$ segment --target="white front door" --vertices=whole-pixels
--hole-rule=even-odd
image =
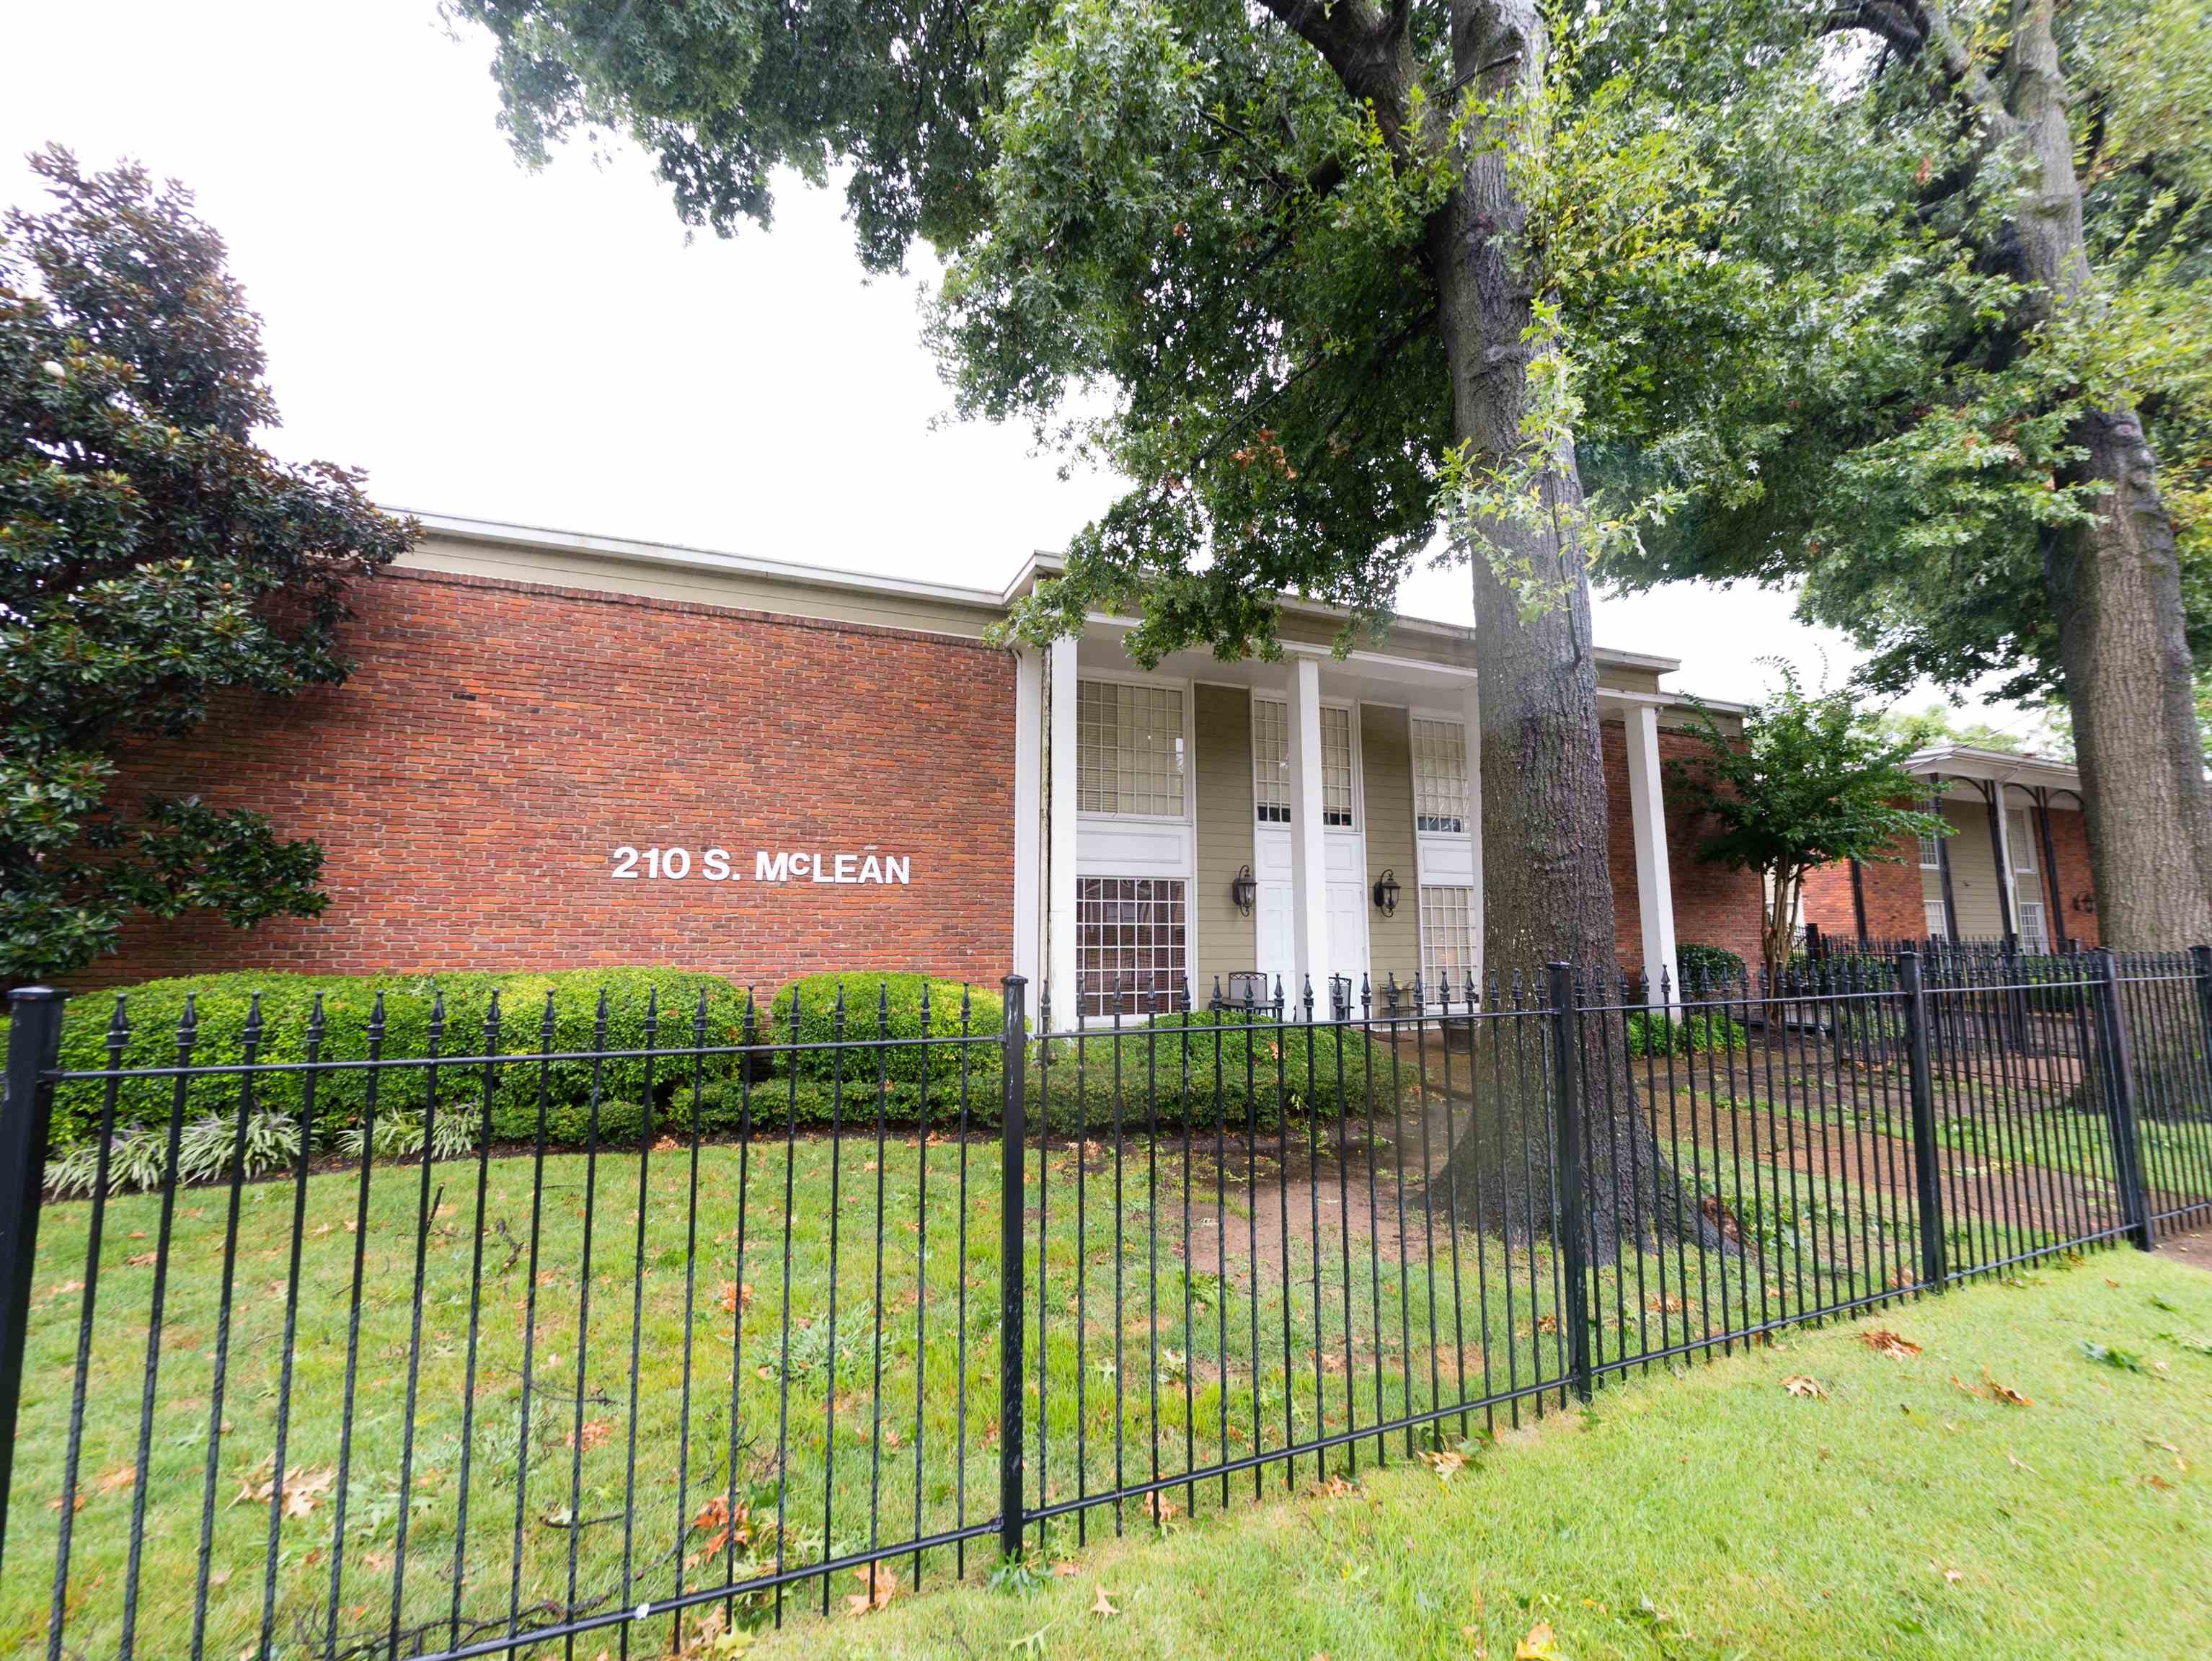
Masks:
[[[1338,862],[1331,847],[1332,877],[1328,889],[1328,946],[1327,961],[1330,977],[1348,979],[1352,1010],[1357,1014],[1360,979],[1367,965],[1367,937],[1366,888],[1363,877],[1344,880],[1334,873]],[[1329,988],[1317,985],[1314,990],[1316,1015],[1325,1017],[1329,1014]],[[1358,839],[1354,836],[1349,852],[1355,860],[1359,855]]]

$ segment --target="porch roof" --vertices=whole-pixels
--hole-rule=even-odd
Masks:
[[[1940,744],[1922,749],[1906,758],[1904,766],[1916,776],[1975,780],[1998,785],[2063,791],[2081,797],[2081,785],[2078,767],[2073,763],[2028,754],[2016,754],[1960,744]]]

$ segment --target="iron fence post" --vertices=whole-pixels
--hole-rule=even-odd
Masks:
[[[1000,1546],[1003,1555],[1018,1558],[1023,1550],[1024,1529],[1024,1308],[1025,1226],[1024,1185],[1025,1132],[1026,979],[1012,974],[1001,982],[1004,999],[1000,1343]]]
[[[1896,955],[1897,978],[1903,1006],[1912,1128],[1921,1284],[1936,1292],[1944,1289],[1948,1271],[1946,1242],[1929,1058],[1926,1000],[1919,954],[1908,949]]]
[[[2154,1244],[2133,1099],[2133,1068],[2130,1040],[2122,1005],[2114,954],[2101,946],[2090,953],[2106,1110],[2113,1148],[2113,1169],[2119,1188],[2126,1234],[2139,1249],[2151,1251]]]
[[[4,1098],[0,1098],[0,1562],[5,1562],[6,1528],[16,1420],[27,1340],[27,1318],[33,1286],[36,1243],[54,1087],[44,1076],[58,1059],[64,994],[51,987],[29,985],[9,993],[10,1025],[6,1055]]]
[[[1548,991],[1553,1017],[1555,1131],[1559,1177],[1562,1266],[1569,1306],[1559,1317],[1569,1340],[1569,1373],[1577,1398],[1588,1403],[1592,1395],[1585,1197],[1585,1161],[1579,1083],[1580,1043],[1572,965],[1557,961],[1547,966]]]

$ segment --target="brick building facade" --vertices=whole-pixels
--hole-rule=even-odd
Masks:
[[[2100,940],[2079,774],[2070,764],[2032,756],[1942,744],[1916,754],[1905,764],[1927,788],[1921,806],[1939,813],[1951,828],[1949,836],[1899,844],[1894,859],[1860,866],[1856,895],[1849,864],[1832,865],[1808,877],[1802,911],[1803,920],[1834,939],[2016,939],[2029,951],[2095,948]]]
[[[188,740],[148,743],[128,758],[123,796],[196,791],[218,807],[252,807],[325,848],[325,912],[238,932],[210,920],[134,924],[89,982],[237,967],[356,972],[668,964],[771,987],[804,972],[915,970],[981,983],[1016,970],[1062,985],[1079,981],[1099,1008],[1196,997],[1237,975],[1458,984],[1480,967],[1481,866],[1473,632],[1408,618],[1345,657],[1331,651],[1340,615],[1288,602],[1283,663],[1224,664],[1194,652],[1139,675],[1111,619],[1042,652],[991,645],[988,629],[1052,562],[1036,561],[1003,593],[858,576],[690,549],[435,519],[420,548],[356,593],[349,682],[289,700],[232,697]],[[1686,752],[1686,709],[1659,685],[1672,662],[1600,650],[1600,686],[1620,961],[1632,968],[1688,939],[1757,956],[1757,880],[1698,861],[1702,827],[1668,788],[1666,764]]]

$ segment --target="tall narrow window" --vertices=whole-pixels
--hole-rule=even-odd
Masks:
[[[1933,939],[1946,939],[1948,934],[1946,909],[1941,899],[1929,899],[1923,901],[1924,924],[1927,937]]]
[[[2039,870],[2036,845],[2033,834],[2030,815],[2025,809],[2013,808],[2007,810],[2006,828],[2008,846],[2013,870],[2017,875],[2034,875]]]
[[[1321,710],[1322,817],[1325,827],[1350,827],[1354,824],[1354,799],[1351,713],[1347,709],[1324,706]]]
[[[1179,688],[1086,681],[1079,683],[1078,807],[1082,812],[1182,818],[1185,810],[1184,695]]]
[[[1256,821],[1261,823],[1287,824],[1291,818],[1288,773],[1289,765],[1286,705],[1278,700],[1255,699],[1253,703],[1254,791]]]
[[[1464,834],[1468,827],[1468,785],[1464,728],[1460,723],[1415,718],[1411,723],[1417,830],[1425,833]]]
[[[1430,1004],[1466,1001],[1468,977],[1474,972],[1472,888],[1424,886],[1419,894],[1424,997]]]
[[[2023,897],[2019,903],[2019,937],[2021,949],[2032,955],[2046,955],[2050,949],[2045,905],[2040,900],[2030,900]]]
[[[1939,870],[1941,865],[1940,836],[1923,834],[1918,840],[1920,868],[1928,870]],[[1939,798],[1931,794],[1917,804],[1920,811],[1932,815],[1941,815]]]
[[[1186,884],[1174,880],[1084,877],[1079,880],[1077,900],[1077,966],[1085,1013],[1091,1016],[1149,1015],[1181,1008],[1187,992]]]

